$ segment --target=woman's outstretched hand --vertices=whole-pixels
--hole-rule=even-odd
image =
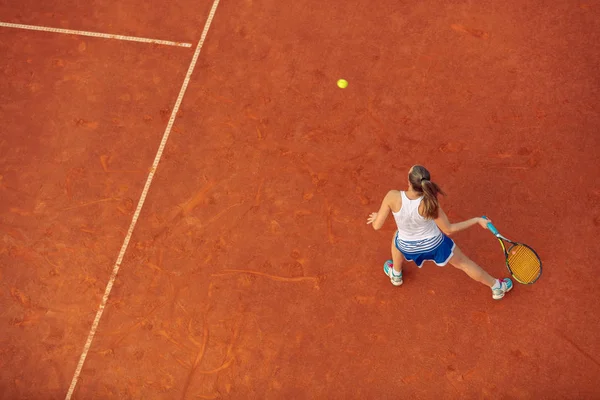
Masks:
[[[369,224],[373,223],[376,219],[378,215],[378,213],[376,212],[374,212],[370,214],[367,220],[367,224]]]
[[[488,228],[487,224],[492,222],[491,221],[489,218],[483,218],[479,217],[478,220],[479,225],[485,229],[489,229]]]

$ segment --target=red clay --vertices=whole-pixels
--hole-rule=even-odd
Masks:
[[[599,396],[600,348],[596,302],[598,246],[592,244],[600,226],[597,128],[600,124],[596,65],[600,62],[599,8],[585,3],[549,7],[538,1],[441,5],[438,1],[403,5],[393,1],[342,3],[282,2],[258,0],[220,4],[76,388],[74,398],[130,399],[429,398],[593,398]],[[0,28],[2,133],[0,137],[0,322],[4,333],[0,342],[0,398],[64,398],[194,50]],[[424,163],[448,195],[442,202],[452,220],[487,214],[506,236],[531,244],[544,260],[544,276],[533,286],[518,285],[503,301],[493,302],[489,290],[452,268],[406,266],[403,287],[393,287],[382,272],[394,227],[391,220],[377,233],[365,221],[390,188],[403,189],[410,165]],[[175,6],[141,7],[138,16],[108,8],[101,12],[56,6],[37,12],[33,3],[0,7],[1,20],[198,43],[210,5],[179,1]],[[466,253],[495,276],[506,276],[501,250],[492,235],[476,227],[453,238]],[[347,90],[335,86],[339,77],[350,81]]]

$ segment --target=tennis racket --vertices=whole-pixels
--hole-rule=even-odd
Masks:
[[[515,242],[501,235],[493,224],[490,221],[487,225],[488,229],[497,237],[501,245],[505,255],[506,266],[513,277],[519,282],[523,284],[533,284],[538,280],[542,273],[542,264],[541,260],[535,251],[530,246],[520,243]],[[483,218],[488,219],[484,215]],[[506,245],[509,245],[508,250]]]

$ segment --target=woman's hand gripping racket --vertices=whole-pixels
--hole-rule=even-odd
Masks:
[[[498,239],[501,245],[505,255],[506,263],[508,269],[512,276],[519,282],[523,284],[533,284],[538,280],[542,273],[542,264],[541,260],[535,251],[530,247],[524,244],[514,242],[501,235],[494,225],[489,221],[486,226]],[[510,247],[506,248],[505,242],[509,243]],[[484,215],[483,218],[488,219]]]

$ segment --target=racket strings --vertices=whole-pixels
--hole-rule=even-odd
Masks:
[[[535,252],[526,246],[522,245],[515,245],[509,249],[508,256],[508,263],[515,277],[520,281],[526,283],[531,283],[538,277],[541,271],[541,262]]]

